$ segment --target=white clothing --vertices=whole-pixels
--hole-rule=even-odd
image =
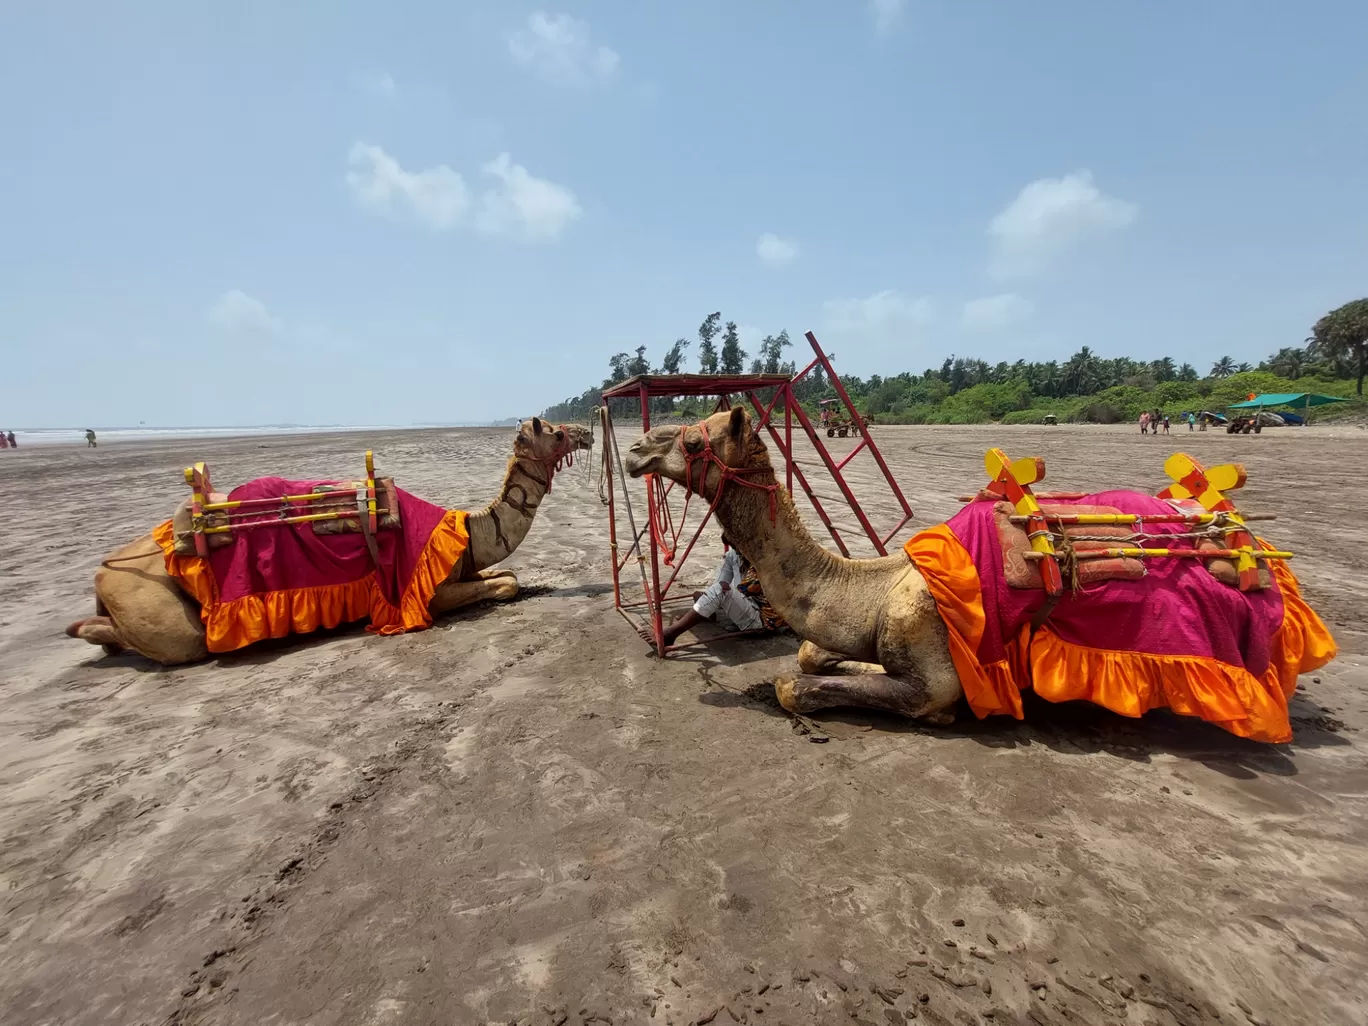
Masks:
[[[763,625],[757,605],[736,588],[744,574],[740,557],[735,549],[729,549],[725,555],[714,581],[695,602],[693,609],[699,615],[714,620],[726,629],[736,631],[759,630]]]

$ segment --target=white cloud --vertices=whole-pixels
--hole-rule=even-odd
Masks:
[[[992,331],[1013,325],[1030,317],[1034,310],[1034,304],[1029,300],[1015,293],[1006,293],[997,295],[977,298],[965,302],[962,313],[962,323],[964,327],[974,330]]]
[[[909,297],[893,290],[885,290],[862,299],[844,299],[827,301],[823,305],[823,319],[825,328],[833,332],[873,340],[891,340],[914,333],[931,322],[934,316],[934,307],[930,297]]]
[[[285,331],[282,322],[271,314],[263,302],[238,289],[232,289],[219,296],[206,312],[207,319],[213,327],[228,334],[278,337]]]
[[[517,63],[557,84],[573,86],[589,85],[610,80],[616,73],[620,62],[619,55],[607,46],[592,44],[588,25],[565,14],[550,15],[544,12],[536,12],[529,17],[525,26],[516,31],[508,38],[509,51]]]
[[[903,6],[903,0],[869,0],[869,12],[874,21],[876,31],[882,34],[889,32],[900,17]]]
[[[347,182],[357,202],[369,210],[391,215],[405,214],[437,231],[451,230],[464,222],[473,200],[462,176],[445,164],[415,172],[407,171],[380,147],[359,142],[351,149]],[[582,209],[573,192],[559,184],[534,176],[504,152],[482,167],[482,172],[498,182],[481,192],[472,225],[487,234],[515,236],[530,240],[555,240],[568,225],[582,215]]]
[[[582,209],[572,191],[555,183],[534,177],[522,166],[512,162],[509,154],[503,153],[482,167],[483,172],[498,179],[500,184],[484,193],[476,219],[476,226],[482,231],[493,234],[512,234],[535,240],[555,239],[569,223],[582,215]]]
[[[395,214],[403,210],[434,230],[450,230],[464,217],[470,202],[465,183],[461,175],[444,164],[416,172],[405,171],[398,162],[380,147],[359,142],[352,147],[349,158],[351,169],[345,177],[358,203],[374,211]]]
[[[358,80],[361,89],[373,96],[381,99],[392,100],[396,98],[399,92],[397,84],[391,75],[386,72],[377,72],[361,76]]]
[[[1124,228],[1135,220],[1139,209],[1136,204],[1106,195],[1095,186],[1090,170],[1079,170],[1059,178],[1043,178],[1027,184],[1014,200],[991,221],[988,232],[995,248],[991,268],[998,275],[1024,275],[1040,272],[1062,253],[1087,238]]]
[[[799,246],[794,240],[781,238],[771,233],[765,233],[758,240],[756,250],[758,256],[762,263],[771,267],[780,267],[790,263],[799,255]]]

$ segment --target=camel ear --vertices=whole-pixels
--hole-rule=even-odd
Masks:
[[[543,429],[543,424],[538,417],[534,417],[532,420],[534,434],[538,435],[542,433]]]
[[[738,406],[732,408],[729,421],[729,431],[733,438],[739,440],[745,428],[746,415],[744,407]]]

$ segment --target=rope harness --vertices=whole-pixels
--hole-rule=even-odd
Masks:
[[[546,493],[551,493],[554,474],[564,467],[573,466],[576,450],[576,446],[564,424],[559,424],[556,429],[562,432],[562,440],[554,452],[545,458],[515,455],[515,462],[525,462],[542,465],[546,471]]]
[[[705,421],[696,425],[703,437],[703,448],[697,453],[690,453],[685,444],[687,427],[680,430],[678,446],[685,463],[684,482],[686,497],[677,527],[667,501],[668,491],[659,474],[652,475],[655,492],[654,508],[651,512],[653,530],[664,551],[664,560],[667,566],[672,566],[687,516],[688,505],[693,495],[701,490],[706,483],[707,467],[710,463],[717,467],[720,477],[716,491],[703,520],[711,516],[717,507],[729,481],[748,488],[768,493],[770,519],[772,524],[777,523],[777,481],[766,484],[747,479],[745,475],[763,472],[766,468],[738,468],[727,465],[713,449]],[[698,488],[694,488],[694,464],[701,461],[703,465],[698,481]]]

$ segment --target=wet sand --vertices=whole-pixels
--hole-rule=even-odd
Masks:
[[[1244,508],[1280,516],[1261,533],[1293,549],[1305,594],[1334,631],[1342,653],[1296,696],[1292,744],[1261,746],[1161,713],[1131,722],[1092,708],[1029,703],[1026,723],[997,719],[932,730],[873,715],[824,716],[817,744],[778,709],[767,681],[793,667],[796,639],[724,640],[659,662],[613,610],[606,521],[590,463],[560,477],[527,541],[508,562],[526,590],[516,603],[465,610],[425,632],[383,639],[354,629],[167,670],[64,638],[64,624],[92,611],[91,574],[107,551],[156,524],[184,494],[180,468],[205,458],[221,488],[268,473],[297,478],[353,476],[366,446],[401,486],[444,506],[482,507],[496,492],[512,438],[509,429],[411,431],[22,449],[0,455],[0,1020],[9,1024],[745,1023],[1346,1024],[1368,1022],[1368,668],[1368,577],[1356,467],[1368,466],[1368,433],[1352,428],[1141,438],[1133,428],[875,428],[918,517],[900,537],[945,518],[981,481],[984,448],[1046,456],[1052,488],[1161,487],[1163,458],[1180,447],[1209,464],[1237,458],[1250,470]],[[877,525],[896,519],[865,455],[851,474]],[[706,580],[718,548],[712,540],[692,578]]]

